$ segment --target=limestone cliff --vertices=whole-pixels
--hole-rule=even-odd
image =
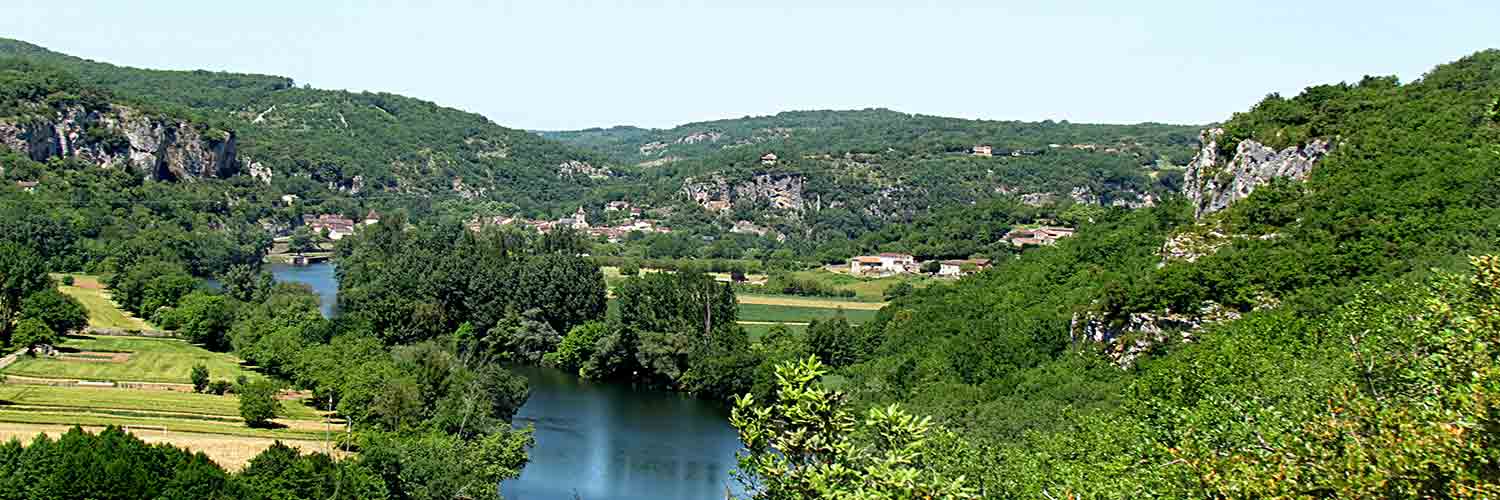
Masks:
[[[1091,313],[1074,314],[1070,323],[1070,338],[1073,343],[1086,342],[1102,344],[1106,354],[1114,364],[1123,368],[1131,366],[1138,358],[1159,346],[1181,342],[1192,342],[1197,332],[1205,325],[1240,318],[1240,313],[1217,304],[1208,304],[1199,311],[1190,314],[1168,311],[1164,313],[1134,313],[1112,322]]]
[[[711,211],[722,211],[732,207],[734,203],[742,200],[752,202],[765,201],[771,209],[788,212],[801,212],[804,207],[803,188],[805,180],[802,175],[792,174],[756,174],[747,180],[732,182],[720,175],[714,175],[705,179],[689,178],[683,182],[683,193],[696,203]]]
[[[1220,158],[1219,141],[1223,139],[1224,129],[1215,128],[1200,132],[1200,150],[1188,166],[1184,176],[1184,195],[1194,204],[1195,216],[1200,217],[1223,209],[1235,202],[1248,196],[1258,187],[1278,178],[1289,178],[1300,181],[1305,180],[1316,164],[1330,152],[1332,146],[1326,138],[1313,140],[1300,147],[1288,147],[1279,151],[1253,140],[1243,140],[1237,145],[1234,156],[1225,162]]]
[[[37,161],[58,157],[71,157],[104,167],[127,166],[150,180],[195,180],[201,178],[224,178],[239,172],[236,136],[231,132],[207,130],[188,122],[147,114],[126,106],[113,105],[101,110],[91,110],[78,106],[68,106],[54,112],[50,116],[0,120],[0,143]]]

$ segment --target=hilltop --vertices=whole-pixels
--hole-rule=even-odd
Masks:
[[[351,92],[298,87],[290,77],[201,71],[170,71],[123,67],[62,54],[16,40],[0,39],[0,58],[15,58],[68,72],[82,83],[111,91],[123,104],[149,107],[236,133],[242,173],[273,186],[279,192],[306,197],[331,192],[352,195],[377,193],[472,198],[486,196],[500,198],[519,207],[531,208],[566,199],[589,180],[560,174],[558,166],[591,160],[590,155],[523,131],[502,127],[479,115],[389,93]]]

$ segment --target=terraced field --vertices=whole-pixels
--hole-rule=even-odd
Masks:
[[[261,375],[241,365],[241,360],[229,354],[212,352],[182,340],[165,338],[126,337],[79,335],[70,337],[59,347],[60,355],[54,356],[23,357],[4,370],[4,374],[40,378],[99,381],[130,381],[185,384],[190,382],[191,368],[197,364],[206,365],[213,379],[233,380],[242,375],[255,379]]]
[[[205,453],[224,466],[235,470],[277,440],[307,451],[326,451],[340,434],[342,423],[329,421],[292,393],[283,393],[282,410],[274,428],[249,428],[239,416],[239,401],[233,393],[221,396],[190,393],[190,371],[195,364],[207,365],[212,379],[232,381],[239,377],[263,378],[231,354],[213,352],[179,339],[90,335],[69,336],[54,356],[22,356],[2,371],[7,382],[0,386],[0,439],[32,440],[39,432],[55,436],[76,425],[95,431],[106,426],[120,426],[150,442],[166,442]],[[120,311],[92,277],[74,276],[74,285],[59,287],[85,304],[93,327],[125,330],[149,328],[145,323]]]
[[[63,276],[72,276],[74,285],[59,285],[59,291],[76,299],[89,311],[89,327],[126,330],[146,330],[151,328],[148,323],[121,310],[113,303],[107,290],[96,276],[76,274],[72,275],[53,275],[59,282]]]

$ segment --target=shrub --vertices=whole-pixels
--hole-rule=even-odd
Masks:
[[[210,382],[208,369],[203,364],[197,364],[192,368],[191,375],[191,380],[194,387],[194,392],[200,393],[204,393],[208,387]]]
[[[234,386],[227,380],[217,380],[217,381],[210,382],[206,388],[206,392],[215,395],[223,395],[229,393]]]
[[[68,275],[61,278],[61,283],[66,286],[74,286],[75,280],[73,276]]]
[[[280,410],[280,403],[276,398],[279,387],[273,382],[269,380],[257,380],[238,387],[240,415],[248,426],[261,428],[270,426]]]

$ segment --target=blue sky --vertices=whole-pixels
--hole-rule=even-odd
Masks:
[[[1156,1],[898,2],[871,1],[639,2],[535,1],[499,2],[173,1],[5,0],[0,33],[81,57],[132,66],[177,69],[205,69],[285,75],[320,88],[390,91],[484,114],[501,125],[532,129],[564,129],[625,124],[659,127],[700,120],[766,114],[787,110],[886,107],[908,112],[974,118],[1123,123],[1145,121],[1200,123],[1222,120],[1274,91],[1289,96],[1312,84],[1353,81],[1367,74],[1396,74],[1408,82],[1432,67],[1484,48],[1500,47],[1500,1]]]

